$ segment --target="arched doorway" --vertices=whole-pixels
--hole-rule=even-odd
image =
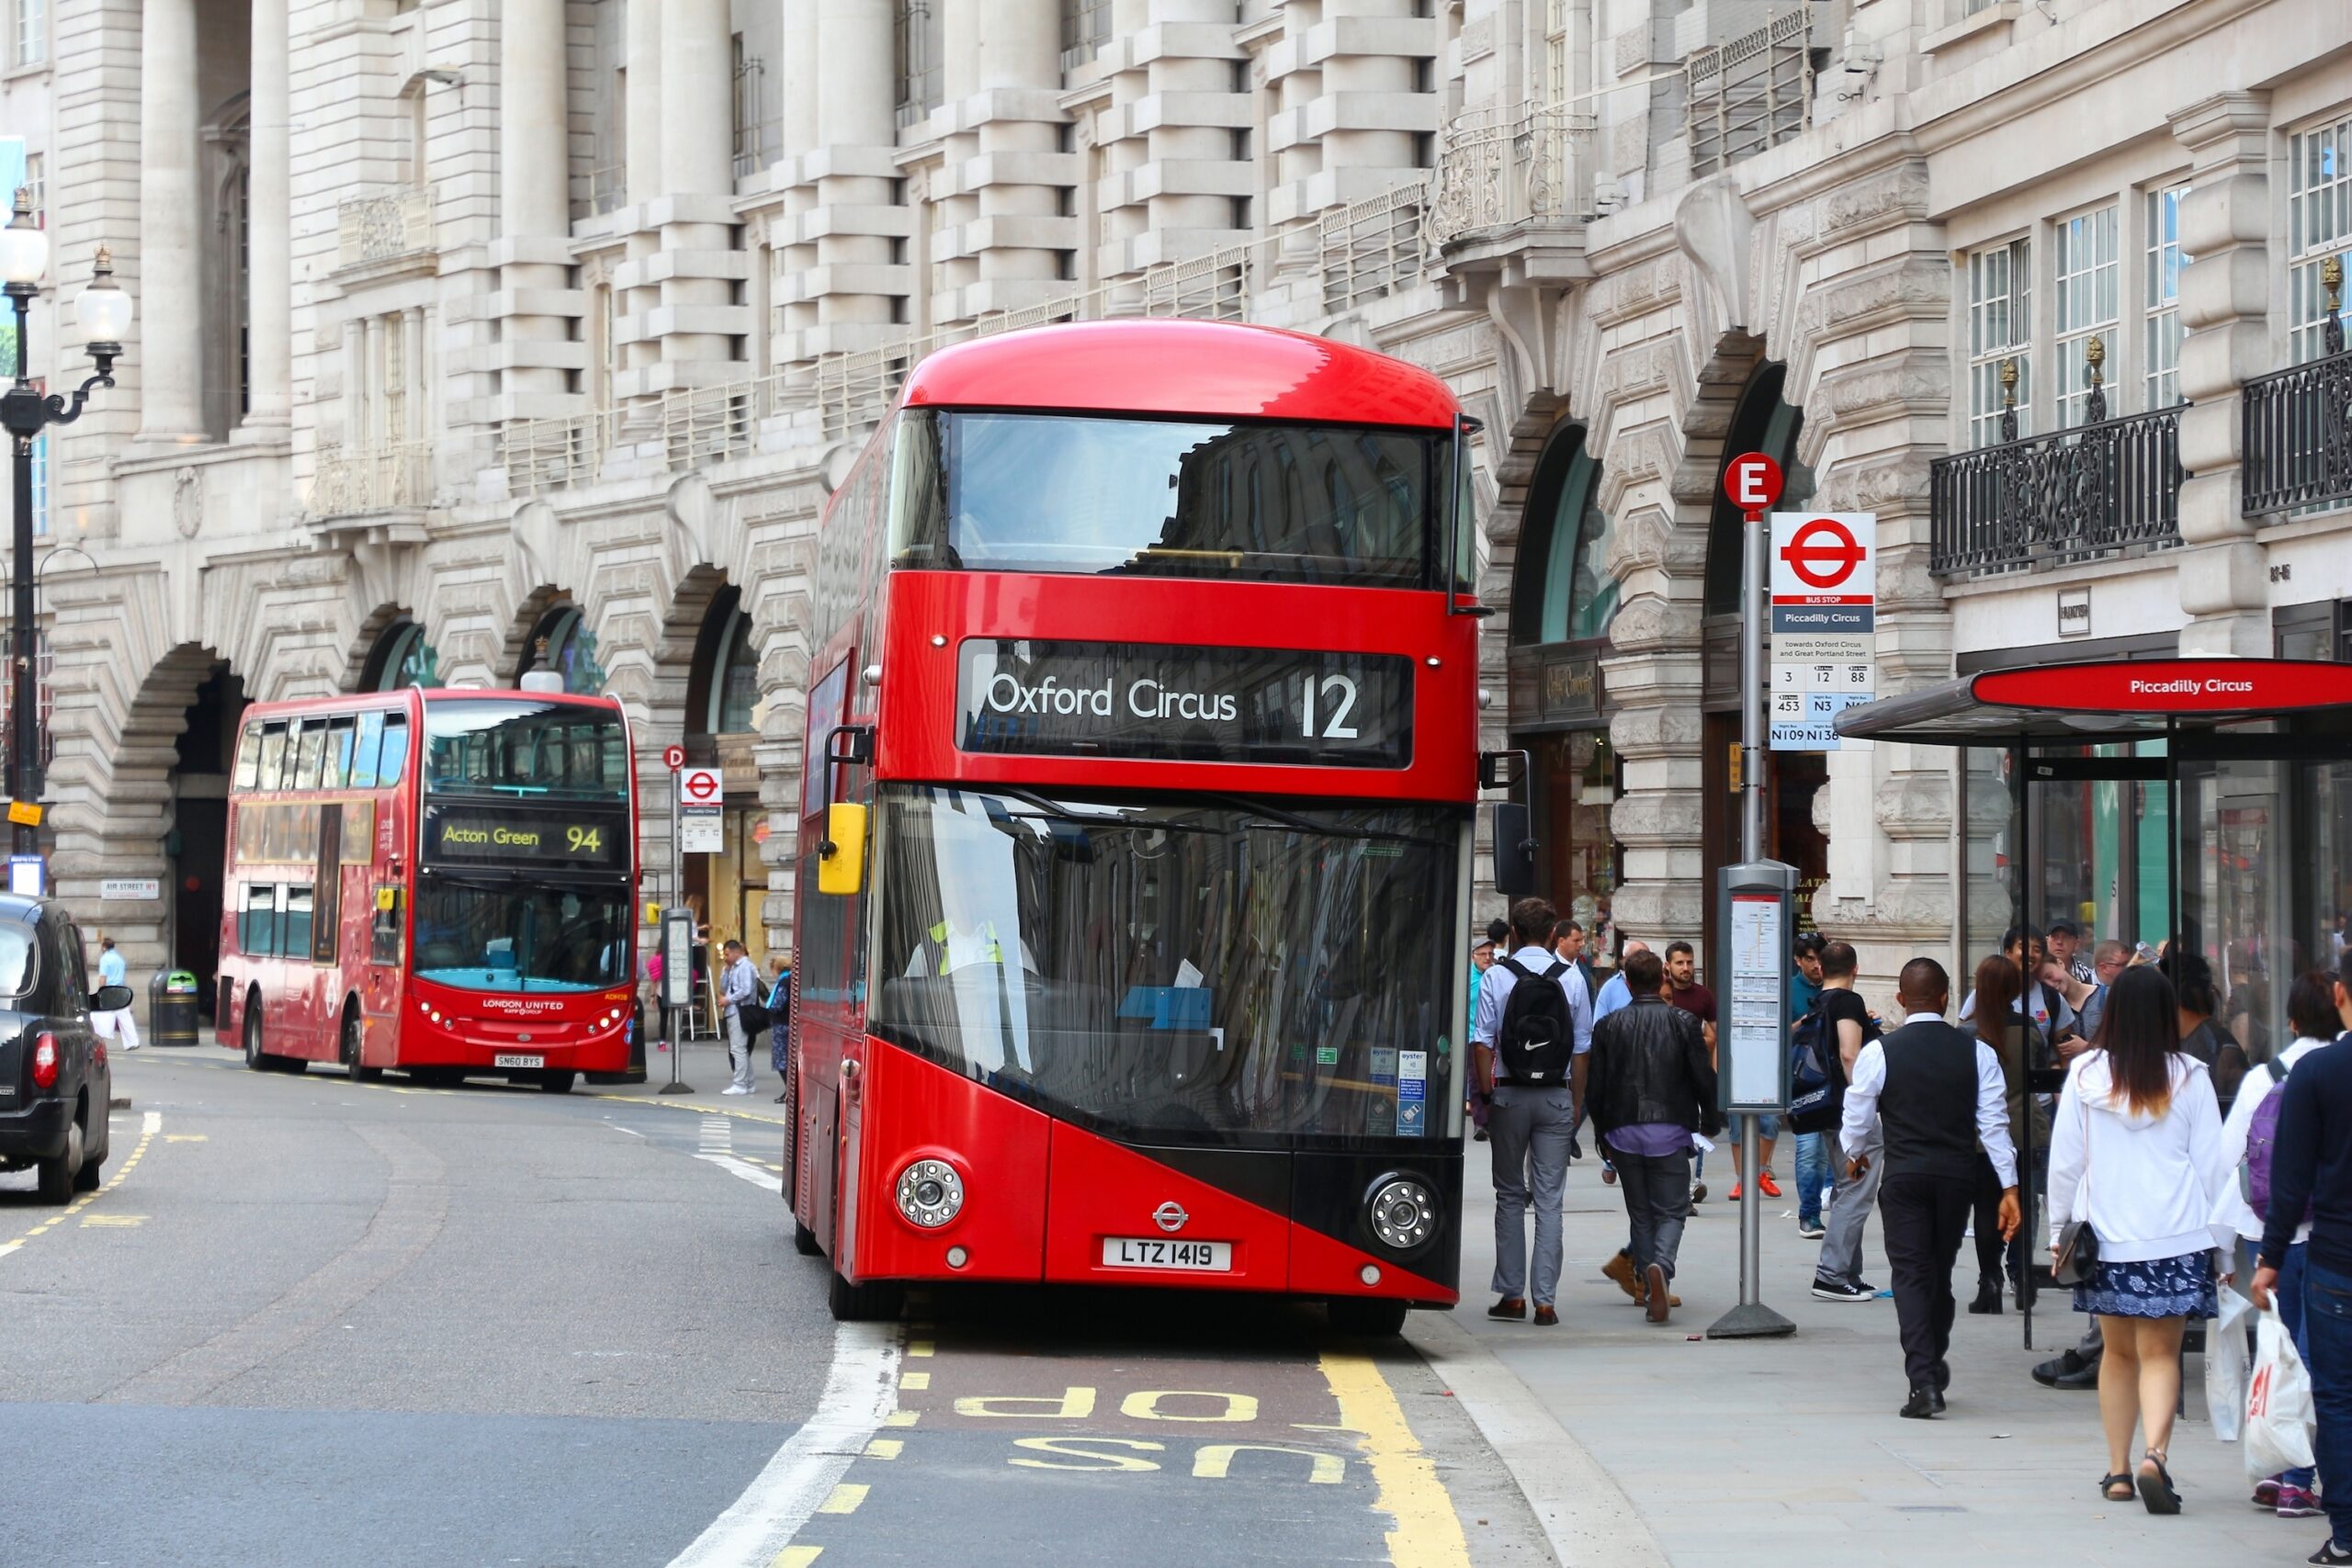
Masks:
[[[414,687],[429,687],[440,684],[436,651],[426,639],[423,627],[413,619],[402,615],[385,628],[370,649],[356,689],[362,692],[387,692]]]
[[[1586,926],[1596,962],[1613,957],[1610,910],[1623,872],[1623,855],[1609,824],[1621,784],[1621,766],[1608,735],[1609,705],[1601,668],[1620,592],[1605,560],[1612,524],[1599,504],[1602,466],[1587,444],[1584,427],[1569,423],[1555,430],[1539,457],[1530,483],[1511,583],[1509,660],[1510,717],[1513,746],[1530,753],[1530,794],[1543,860],[1544,889],[1560,909]]]
[[[1712,889],[1714,868],[1737,861],[1741,852],[1739,796],[1733,787],[1733,758],[1741,735],[1740,644],[1745,517],[1724,493],[1720,467],[1713,491],[1703,592],[1703,856]],[[1826,753],[1815,751],[1765,752],[1764,855],[1797,867],[1799,926],[1811,926],[1811,900],[1827,877],[1827,840],[1813,820],[1815,797],[1827,782]],[[1761,451],[1779,464],[1786,479],[1780,510],[1801,509],[1812,501],[1815,475],[1797,457],[1804,411],[1785,400],[1786,367],[1769,361],[1758,364],[1740,395],[1722,449],[1724,463],[1741,454]],[[1704,900],[1709,952],[1714,952],[1713,899]]]
[[[199,1012],[211,1018],[219,961],[229,774],[240,723],[248,702],[242,680],[223,662],[215,664],[196,690],[176,743],[172,824],[164,842],[173,888],[167,967],[189,971],[197,977]]]
[[[759,800],[760,778],[754,750],[763,707],[755,632],[738,589],[729,584],[714,592],[697,633],[687,680],[684,744],[690,761],[720,768],[724,784],[724,847],[719,853],[687,857],[684,874],[687,896],[704,910],[715,942],[735,938],[743,941],[754,962],[764,967],[768,874],[763,851],[769,830],[768,815]]]
[[[572,694],[596,694],[603,691],[606,674],[597,659],[597,643],[577,606],[567,600],[558,600],[542,613],[526,641],[514,672],[515,680],[537,671],[553,671],[561,677],[565,693]]]

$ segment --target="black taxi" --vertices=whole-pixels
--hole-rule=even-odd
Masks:
[[[93,993],[88,984],[81,936],[61,908],[41,898],[0,894],[0,1171],[37,1170],[39,1200],[51,1204],[68,1202],[74,1191],[96,1190],[107,1155],[111,1077],[107,1046],[94,1029],[93,1013],[126,1010],[134,998],[128,986],[106,987]]]

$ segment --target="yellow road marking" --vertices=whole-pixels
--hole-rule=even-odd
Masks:
[[[843,1483],[835,1486],[830,1495],[815,1509],[817,1513],[830,1515],[847,1515],[854,1512],[864,1501],[870,1489],[866,1484]]]
[[[77,1215],[100,1198],[117,1190],[141,1161],[161,1126],[161,1115],[151,1111],[146,1113],[141,1135],[129,1156],[97,1190],[76,1197],[62,1210],[51,1215],[15,1238],[0,1246],[0,1258],[17,1250],[28,1241],[40,1235],[60,1224],[66,1218]],[[115,1224],[136,1225],[146,1216],[94,1216],[82,1222],[85,1226]]]
[[[935,1342],[925,1340],[916,1340],[910,1343],[907,1353],[911,1358],[929,1358],[935,1354]]]
[[[919,1371],[901,1374],[900,1386],[903,1390],[914,1391],[926,1391],[930,1385],[931,1373]]]
[[[199,1134],[166,1134],[165,1142],[171,1144],[199,1143],[208,1142],[208,1135]]]
[[[591,1094],[586,1097],[688,1111],[707,1116],[721,1116],[780,1126],[791,1126],[789,1118],[723,1107],[710,1107],[640,1096],[603,1092]]]
[[[96,1214],[83,1219],[81,1223],[83,1227],[135,1227],[143,1224],[149,1216],[141,1215]]]
[[[911,1427],[917,1424],[921,1412],[901,1410],[892,1412],[886,1416],[884,1424],[888,1427]]]
[[[771,1568],[808,1568],[821,1554],[822,1547],[811,1545],[796,1545],[784,1548],[772,1562]]]
[[[877,1438],[870,1439],[865,1450],[865,1457],[887,1461],[898,1459],[903,1451],[904,1444],[902,1439]]]
[[[1373,1361],[1363,1355],[1330,1353],[1320,1358],[1320,1368],[1340,1405],[1341,1423],[1363,1433],[1358,1444],[1371,1468],[1376,1487],[1374,1507],[1392,1516],[1396,1527],[1386,1534],[1390,1562],[1397,1568],[1469,1568],[1470,1561],[1461,1526],[1432,1462],[1416,1440],[1394,1393]]]

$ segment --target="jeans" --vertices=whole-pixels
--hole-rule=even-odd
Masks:
[[[747,1092],[753,1087],[754,1070],[751,1043],[735,1011],[730,1009],[725,1015],[726,1036],[733,1069],[732,1087]]]
[[[1973,1179],[1915,1174],[1899,1176],[1885,1183],[1879,1196],[1908,1386],[1942,1388],[1949,1376],[1946,1362],[1956,1310],[1951,1274],[1969,1221],[1974,1190]]]
[[[1572,1091],[1565,1087],[1540,1089],[1498,1085],[1493,1093],[1488,1122],[1496,1205],[1496,1261],[1491,1288],[1503,1298],[1529,1297],[1529,1247],[1526,1216],[1532,1200],[1534,1212],[1532,1299],[1538,1307],[1553,1304],[1563,1263],[1562,1202],[1570,1139],[1576,1113]]]
[[[1818,1223],[1821,1213],[1824,1187],[1831,1175],[1826,1147],[1828,1133],[1798,1134],[1795,1141],[1794,1175],[1798,1189],[1798,1215],[1800,1222],[1808,1228]]]
[[[1864,1153],[1869,1164],[1859,1179],[1848,1177],[1841,1147],[1832,1149],[1838,1163],[1837,1184],[1825,1217],[1826,1233],[1816,1267],[1817,1277],[1853,1280],[1860,1277],[1864,1231],[1871,1207],[1878,1197],[1884,1155],[1883,1139],[1875,1129]]]
[[[1689,1212],[1690,1154],[1687,1148],[1664,1156],[1615,1153],[1613,1159],[1626,1207],[1631,1235],[1629,1249],[1637,1272],[1654,1263],[1661,1267],[1669,1281],[1675,1277],[1679,1245]]]
[[[2314,1451],[2319,1472],[2329,1479],[2324,1500],[2338,1551],[2352,1550],[2352,1485],[2338,1482],[2336,1477],[2352,1477],[2352,1276],[2336,1273],[2304,1258],[2303,1326],[2316,1419]]]
[[[2306,1330],[2307,1244],[2290,1244],[2282,1260],[2274,1296],[2282,1321],[2298,1350],[2308,1364],[2312,1357]],[[2278,1477],[2280,1483],[2308,1490],[2313,1486],[2314,1470],[2307,1466],[2284,1471]]]

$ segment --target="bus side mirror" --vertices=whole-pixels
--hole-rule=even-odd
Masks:
[[[1510,899],[1532,895],[1537,889],[1536,852],[1538,845],[1530,829],[1530,811],[1526,806],[1513,802],[1498,802],[1492,805],[1492,853],[1496,891]]]
[[[1522,750],[1485,751],[1479,754],[1479,786],[1485,790],[1516,789],[1527,775],[1529,765],[1529,753]]]
[[[862,891],[868,807],[859,803],[837,802],[828,807],[826,840],[819,846],[819,893],[851,897]]]

